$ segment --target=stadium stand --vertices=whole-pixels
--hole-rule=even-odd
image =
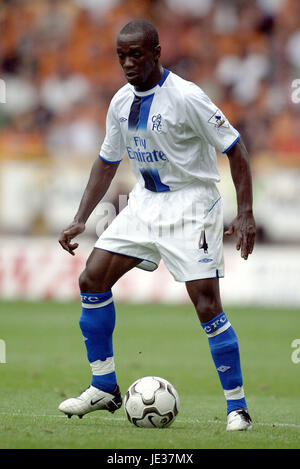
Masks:
[[[0,77],[6,84],[6,102],[0,105],[0,216],[1,232],[5,234],[56,234],[72,215],[86,180],[91,161],[96,157],[104,135],[106,111],[112,95],[125,81],[120,70],[114,48],[116,35],[122,25],[134,18],[146,18],[155,23],[160,33],[163,54],[162,60],[165,67],[200,85],[222,109],[230,120],[242,133],[250,153],[255,181],[255,200],[261,240],[276,241],[296,241],[299,237],[298,224],[294,222],[300,207],[299,185],[300,165],[300,93],[293,89],[293,84],[300,76],[300,3],[296,0],[184,0],[5,0],[0,5]],[[116,203],[119,191],[126,195],[132,186],[133,180],[125,160],[121,166],[119,175],[107,198]],[[220,156],[220,170],[224,177],[223,189],[225,199],[230,197],[231,188],[227,183],[225,158]],[[272,213],[280,220],[284,230],[271,229]],[[228,205],[225,215],[225,223],[235,209]]]

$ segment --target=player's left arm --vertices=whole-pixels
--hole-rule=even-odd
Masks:
[[[229,160],[231,174],[236,191],[237,199],[237,215],[230,225],[225,233],[226,236],[235,235],[236,239],[236,248],[241,251],[241,257],[247,259],[248,255],[252,253],[254,246],[256,231],[256,226],[253,212],[252,176],[249,161],[248,152],[241,137],[238,141],[227,153]]]

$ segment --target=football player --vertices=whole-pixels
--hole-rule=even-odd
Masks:
[[[115,319],[115,309],[111,289],[121,276],[136,266],[153,272],[162,260],[176,281],[184,283],[208,339],[211,354],[217,370],[227,403],[227,430],[247,430],[252,428],[245,397],[237,336],[223,309],[219,288],[219,278],[224,276],[223,245],[223,220],[222,201],[216,184],[220,178],[217,168],[216,149],[228,156],[237,198],[237,214],[225,234],[236,236],[236,246],[245,260],[252,253],[256,230],[252,207],[252,181],[247,151],[239,133],[210,99],[196,84],[187,81],[163,67],[160,60],[161,50],[157,30],[150,22],[135,20],[122,27],[117,39],[117,54],[127,82],[113,97],[107,114],[106,135],[98,157],[94,164],[78,210],[73,221],[60,235],[60,245],[72,255],[79,244],[72,239],[84,231],[88,217],[106,193],[124,155],[128,158],[137,181],[129,197],[128,205],[123,209],[98,239],[79,280],[82,302],[82,313],[79,324],[83,335],[92,372],[91,386],[78,397],[67,399],[58,408],[69,416],[75,414],[81,416],[95,410],[106,409],[113,412],[121,406],[122,400],[116,377],[112,341]]]

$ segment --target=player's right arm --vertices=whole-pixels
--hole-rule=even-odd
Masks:
[[[94,209],[106,193],[109,187],[119,165],[119,162],[115,163],[108,163],[99,157],[93,164],[88,182],[84,192],[77,212],[72,223],[65,228],[60,235],[59,242],[63,248],[72,255],[75,255],[74,250],[78,247],[78,243],[72,243],[72,239],[84,231],[86,222]]]

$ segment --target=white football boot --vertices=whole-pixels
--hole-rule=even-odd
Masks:
[[[235,410],[229,413],[227,417],[227,425],[226,430],[229,431],[240,431],[251,430],[252,426],[251,423],[252,421],[246,409],[238,409],[240,410]]]
[[[66,414],[69,418],[73,415],[78,415],[80,419],[86,414],[98,410],[107,410],[112,413],[113,413],[122,406],[122,398],[119,387],[117,385],[112,393],[105,392],[91,385],[81,394],[81,395],[75,398],[70,398],[64,401],[59,405],[58,409]]]

